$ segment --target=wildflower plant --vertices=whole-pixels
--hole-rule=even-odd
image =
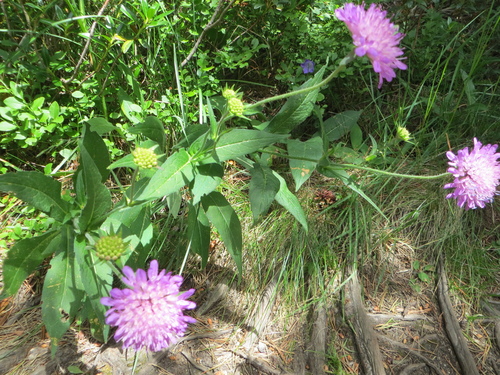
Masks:
[[[3,296],[14,295],[24,280],[46,259],[51,259],[42,290],[42,317],[55,350],[60,339],[75,319],[88,320],[94,337],[107,341],[110,325],[119,327],[115,337],[127,347],[159,350],[173,343],[193,320],[183,315],[183,310],[195,308],[195,304],[186,300],[194,291],[178,294],[182,277],[158,270],[158,264],[153,260],[148,271],[143,271],[152,243],[151,205],[154,201],[179,196],[182,189],[188,192],[185,204],[188,218],[187,236],[188,250],[197,254],[203,266],[208,261],[211,227],[215,227],[233,260],[238,274],[242,274],[242,228],[235,210],[220,190],[225,161],[234,160],[250,172],[249,198],[253,217],[256,222],[265,216],[274,201],[289,211],[307,232],[308,224],[305,212],[283,177],[266,162],[271,155],[289,159],[290,170],[297,190],[316,171],[326,176],[336,178],[382,212],[347,171],[353,168],[394,176],[426,179],[447,176],[407,176],[370,168],[363,163],[377,157],[375,141],[369,146],[357,124],[361,111],[347,111],[327,118],[315,107],[320,91],[357,57],[367,55],[379,77],[379,86],[395,77],[398,69],[406,69],[399,44],[402,36],[378,6],[347,4],[336,12],[338,19],[346,23],[353,37],[353,49],[326,78],[326,63],[295,91],[244,104],[237,90],[226,88],[220,101],[200,98],[201,124],[184,124],[182,140],[167,150],[165,125],[156,117],[128,117],[132,123],[125,132],[103,118],[95,117],[85,124],[78,145],[79,164],[72,176],[71,191],[63,191],[63,185],[53,177],[35,171],[0,174],[0,191],[11,193],[54,219],[52,229],[36,237],[18,241],[9,251],[3,266],[4,287]],[[475,148],[470,154],[466,151],[448,155],[455,181],[445,187],[457,189],[450,195],[469,208],[482,207],[494,196],[499,177],[496,146],[482,146],[475,140]],[[137,147],[133,153],[111,163],[104,139],[111,131],[135,140]],[[293,131],[313,114],[320,118],[318,131],[308,139],[293,139]],[[102,233],[119,233],[131,249],[120,254],[122,246],[118,241],[99,242]],[[124,282],[131,288],[111,289],[117,261],[125,274]],[[287,99],[277,114],[267,117],[264,110],[266,103]],[[124,186],[114,172],[118,169],[126,170],[130,176],[129,185]],[[349,133],[352,147],[337,147],[337,140]],[[250,116],[255,117],[241,128],[231,120],[237,118],[242,121]],[[340,151],[354,163],[339,163]],[[151,321],[159,321],[158,335]],[[110,185],[117,192],[112,199]],[[278,142],[283,147],[269,148]],[[138,328],[142,323],[146,328],[143,332]],[[97,242],[98,252],[93,246]]]

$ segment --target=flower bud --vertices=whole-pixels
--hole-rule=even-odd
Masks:
[[[409,142],[411,137],[411,133],[404,127],[397,126],[397,137],[406,142]]]
[[[146,169],[152,168],[157,166],[158,162],[157,161],[157,156],[153,150],[144,148],[136,148],[132,153],[134,158],[134,162],[138,167]]]
[[[125,251],[126,245],[121,237],[117,235],[108,235],[100,238],[97,242],[95,246],[96,253],[99,258],[103,260],[117,260]]]
[[[227,88],[225,89],[224,89],[222,93],[223,97],[229,100],[230,99],[237,96],[236,92],[232,89]]]
[[[233,97],[228,100],[228,104],[230,113],[236,116],[242,116],[243,114],[244,109],[244,105],[242,101],[238,98],[237,97]]]

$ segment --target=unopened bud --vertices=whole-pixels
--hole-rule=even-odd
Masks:
[[[156,167],[158,163],[157,156],[153,150],[144,148],[136,148],[132,153],[134,159],[134,163],[139,167],[145,169]]]
[[[411,133],[404,127],[397,126],[397,137],[406,142],[409,142],[411,137]]]
[[[236,92],[232,89],[227,88],[225,89],[224,89],[222,93],[223,97],[229,100],[230,99],[237,96]]]
[[[111,235],[102,237],[98,240],[95,246],[96,252],[98,257],[103,260],[117,260],[125,251],[126,246],[121,237],[117,235]]]
[[[228,100],[228,104],[230,113],[237,116],[242,116],[244,111],[244,105],[242,101],[238,98],[237,97],[233,97]]]

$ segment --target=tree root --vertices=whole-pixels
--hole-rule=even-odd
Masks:
[[[265,363],[257,358],[256,358],[249,354],[244,353],[240,351],[234,351],[232,352],[246,360],[247,363],[259,371],[265,374],[272,375],[294,375],[294,374],[275,369],[269,366]]]
[[[440,263],[438,286],[438,299],[442,311],[445,324],[445,329],[449,338],[461,368],[463,373],[469,375],[479,375],[479,372],[471,353],[468,348],[467,342],[462,334],[462,332],[457,319],[456,319],[448,293],[449,290],[448,281],[445,273],[443,260]]]
[[[308,351],[308,361],[312,373],[316,375],[325,375],[325,362],[326,340],[327,327],[326,310],[322,302],[314,307],[313,321],[314,320]]]
[[[415,373],[415,371],[421,370],[422,369],[428,365],[424,363],[419,363],[417,364],[411,364],[405,367],[399,374],[400,375],[411,375]]]
[[[387,337],[382,335],[378,335],[378,338],[388,343],[393,346],[404,350],[421,361],[423,362],[437,374],[440,375],[444,374],[444,371],[434,364],[432,361],[416,351],[416,349],[410,347],[402,343],[393,340]]]
[[[362,366],[366,375],[382,375],[386,374],[383,364],[382,358],[378,343],[376,334],[370,321],[364,309],[361,299],[361,290],[357,274],[357,271],[352,271],[353,275],[345,287],[345,313],[347,318],[350,322],[355,338]]]

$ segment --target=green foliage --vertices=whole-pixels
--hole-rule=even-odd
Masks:
[[[467,29],[457,21],[444,22],[431,11],[426,12],[420,42],[432,44],[422,50],[428,61],[438,53],[438,61],[427,66],[426,71],[410,76],[410,83],[404,83],[398,110],[382,105],[388,96],[369,90],[361,77],[355,86],[357,102],[347,101],[348,110],[334,111],[327,104],[348,96],[348,90],[328,91],[333,78],[348,78],[364,62],[355,62],[348,30],[332,16],[338,2],[269,2],[237,3],[227,11],[220,28],[207,28],[216,2],[197,1],[168,3],[157,1],[133,0],[111,5],[104,15],[99,14],[102,3],[65,1],[35,4],[15,3],[3,4],[10,13],[15,13],[0,49],[5,61],[0,63],[0,131],[2,135],[0,146],[11,159],[3,161],[0,190],[18,198],[50,217],[50,229],[34,238],[20,238],[10,250],[4,264],[4,295],[14,295],[23,281],[47,260],[50,265],[43,287],[43,320],[55,345],[75,319],[89,321],[93,336],[106,341],[110,329],[104,324],[105,309],[98,299],[109,294],[113,281],[114,262],[100,260],[94,248],[98,239],[106,235],[119,236],[130,246],[116,260],[116,266],[145,267],[156,232],[151,218],[156,201],[165,201],[171,217],[187,212],[187,229],[182,232],[188,250],[197,254],[203,266],[208,262],[211,233],[219,234],[241,277],[244,263],[242,225],[234,204],[221,184],[226,176],[226,162],[233,160],[249,173],[248,195],[254,223],[263,222],[275,202],[285,208],[305,231],[309,231],[308,216],[288,184],[292,179],[297,192],[315,173],[336,181],[348,192],[342,199],[355,202],[361,196],[382,218],[389,220],[367,190],[367,181],[350,170],[356,168],[393,175],[370,168],[371,164],[387,167],[414,149],[408,138],[402,145],[396,134],[397,126],[407,126],[416,141],[434,136],[441,152],[447,144],[442,139],[464,101],[478,113],[486,105],[477,85],[481,65],[477,57],[468,67],[444,58],[446,49],[456,46],[460,56],[471,56],[457,34]],[[222,73],[238,74],[242,69],[251,67],[263,54],[270,54],[270,62],[261,64],[256,78],[272,76],[294,87],[292,91],[253,103],[235,88],[234,95],[220,97]],[[13,163],[30,152],[52,158],[63,156],[63,162],[53,171],[52,164],[45,162],[44,171],[23,171]],[[58,181],[60,167],[68,161],[73,149],[78,158],[77,169],[70,169],[71,183]],[[310,80],[300,72],[299,64],[307,57],[322,65]],[[481,27],[471,34],[486,45],[494,34]],[[149,159],[139,164],[129,150],[148,149]],[[204,36],[192,58],[179,63],[177,55],[186,57],[199,36]],[[432,270],[414,265],[417,277],[424,283]],[[446,46],[436,47],[437,33],[447,31]],[[432,129],[434,115],[446,121],[446,127]],[[367,93],[376,108],[365,107]],[[417,93],[411,87],[411,81],[420,81]],[[494,14],[491,10],[487,25],[494,25]],[[287,158],[289,170],[277,162]],[[337,57],[345,49],[348,56],[342,60]],[[265,108],[271,101],[281,108]],[[424,122],[411,123],[420,114]],[[368,63],[365,73],[373,74]],[[486,48],[474,51],[476,57]],[[441,87],[448,87],[443,97]]]

